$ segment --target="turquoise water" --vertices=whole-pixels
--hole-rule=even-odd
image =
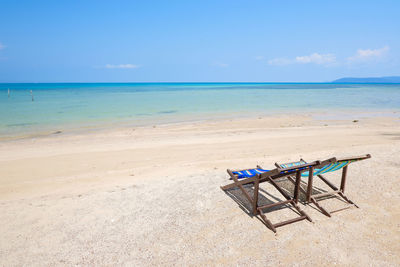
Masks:
[[[206,119],[218,117],[233,117],[254,114],[264,114],[280,112],[300,112],[305,111],[341,109],[350,110],[400,110],[400,84],[357,84],[307,83],[154,83],[140,83],[44,84],[36,83],[34,84],[0,84],[0,136],[11,136],[43,131],[61,130],[70,127],[91,127],[124,123],[131,126],[144,125],[153,123],[176,122],[194,119]],[[30,89],[33,93],[34,101],[32,101]],[[11,91],[8,98],[8,87]]]

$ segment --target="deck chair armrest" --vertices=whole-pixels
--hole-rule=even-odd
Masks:
[[[357,156],[349,157],[345,157],[337,159],[337,161],[353,160],[362,160],[366,159],[371,158],[371,155],[369,154],[364,154],[366,155]]]
[[[317,168],[320,168],[326,165],[337,162],[338,161],[336,157],[334,157],[327,159],[319,162],[321,163],[315,167]]]

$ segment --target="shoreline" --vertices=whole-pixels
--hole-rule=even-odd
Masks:
[[[333,110],[298,110],[280,111],[248,112],[245,114],[229,114],[225,113],[209,115],[192,114],[191,116],[185,115],[180,115],[173,118],[155,118],[139,120],[129,120],[112,123],[109,119],[102,122],[87,124],[89,123],[78,122],[71,124],[56,126],[44,126],[47,131],[29,130],[25,133],[16,133],[12,135],[4,134],[0,135],[0,142],[5,142],[33,138],[43,138],[55,135],[63,134],[83,134],[95,131],[109,131],[113,129],[117,130],[121,130],[133,128],[160,127],[172,125],[188,124],[205,123],[213,121],[221,122],[233,120],[245,120],[269,117],[273,118],[282,116],[285,117],[294,115],[295,116],[302,116],[309,117],[315,120],[325,121],[340,121],[351,120],[368,119],[380,117],[385,118],[396,118],[400,119],[400,109],[378,109],[374,110],[354,109]]]

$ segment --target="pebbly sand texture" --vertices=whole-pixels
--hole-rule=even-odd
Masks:
[[[152,127],[113,129],[83,133],[62,133],[45,137],[0,142],[0,266],[109,265],[147,266],[151,265],[182,266],[232,265],[287,266],[323,265],[362,266],[400,266],[400,121],[398,117],[360,119],[357,123],[350,120],[316,120],[308,115],[295,117],[283,116],[276,117],[177,124]],[[234,191],[225,194],[218,186],[229,183],[226,168],[254,168],[257,164],[270,169],[276,161],[294,161],[301,157],[310,160],[366,154],[370,153],[372,158],[349,166],[346,195],[361,207],[334,213],[332,218],[326,217],[311,205],[299,205],[313,218],[313,224],[305,220],[279,228],[276,235],[257,218],[248,214],[245,204],[240,204],[240,192]],[[266,214],[273,222],[298,216],[286,206]],[[262,201],[274,201],[284,198],[265,182],[262,187],[267,193],[262,195]],[[347,205],[337,199],[329,199],[320,203],[330,211]],[[338,184],[340,172],[329,176]],[[324,190],[323,185],[316,183],[316,190]]]

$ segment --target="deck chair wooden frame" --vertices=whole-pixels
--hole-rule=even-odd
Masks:
[[[348,165],[342,168],[341,183],[339,188],[331,182],[324,176],[320,174],[316,176],[333,190],[333,191],[316,194],[312,194],[313,183],[314,173],[314,169],[320,168],[328,164],[333,163],[339,163],[345,161],[358,161],[370,158],[372,156],[369,154],[360,156],[343,158],[333,158],[323,161],[322,161],[320,165],[309,169],[309,173],[306,192],[303,188],[298,189],[305,193],[306,199],[305,198],[306,203],[312,203],[324,214],[329,217],[331,217],[333,213],[341,211],[352,207],[353,206],[359,208],[356,204],[345,195],[345,187],[347,175]],[[352,205],[347,207],[332,211],[327,211],[318,201],[319,198],[327,197],[336,195],[340,196],[343,200]],[[292,176],[288,176],[288,178],[292,183],[296,183],[295,182]],[[288,163],[283,164],[275,163],[275,166],[282,167]],[[307,163],[304,159],[300,159],[300,161],[295,163]],[[288,164],[293,164],[292,162]]]
[[[234,174],[235,170],[226,170],[234,182],[230,184],[220,187],[223,191],[238,187],[251,204],[252,208],[252,214],[255,216],[260,215],[265,224],[276,234],[276,228],[306,219],[312,221],[310,217],[298,206],[298,200],[301,177],[301,173],[310,169],[311,168],[320,164],[320,162],[313,162],[289,168],[277,168],[260,174],[256,174],[255,176],[239,180],[238,175]],[[265,209],[287,204],[291,204],[298,212],[301,216],[277,223],[273,223],[268,219],[263,211]],[[258,206],[259,184],[263,182],[268,182],[274,186],[284,197],[286,200],[266,205]],[[288,176],[295,173],[295,188],[292,197],[280,187],[275,181],[276,179]],[[254,184],[254,195],[250,196],[243,186],[247,184]],[[246,169],[241,171],[252,170],[250,169]]]

